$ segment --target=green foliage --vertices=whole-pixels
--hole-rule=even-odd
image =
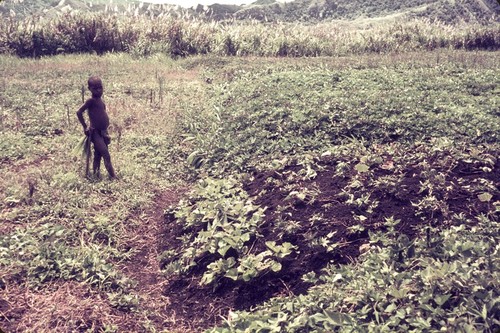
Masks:
[[[271,165],[273,161],[310,152],[318,155],[353,138],[365,143],[416,142],[443,137],[477,143],[497,142],[500,130],[496,119],[497,90],[489,84],[495,80],[495,70],[479,70],[460,68],[453,65],[440,64],[431,68],[349,68],[341,70],[320,66],[305,68],[264,68],[252,71],[238,70],[233,73],[231,84],[215,87],[213,104],[217,105],[217,114],[205,118],[204,132],[194,131],[196,124],[187,129],[193,133],[191,142],[196,148],[196,160],[193,154],[190,159],[201,167],[201,157],[206,170],[213,173],[221,172],[225,169],[247,171],[258,165]],[[359,172],[366,172],[368,166],[363,162],[356,167]]]
[[[326,256],[344,246],[319,212],[306,220],[295,221],[292,216],[299,210],[318,208],[321,213],[338,202],[353,215],[347,230],[353,235],[370,234],[370,241],[359,248],[362,256],[351,265],[332,264],[322,271],[306,273],[302,280],[315,284],[305,295],[273,298],[255,309],[230,313],[225,324],[209,332],[325,332],[409,332],[450,330],[495,332],[498,327],[498,237],[497,232],[498,190],[495,186],[499,129],[496,120],[495,71],[437,61],[435,65],[347,66],[341,69],[322,64],[307,66],[271,66],[226,68],[222,75],[229,80],[213,86],[213,111],[206,117],[190,117],[187,136],[193,148],[187,162],[196,167],[201,183],[232,174],[251,183],[256,172],[263,171],[269,181],[249,199],[254,205],[272,192],[283,199],[280,206],[262,212],[261,220],[272,214],[274,220],[266,225],[266,236],[261,232],[263,224],[256,223],[251,239],[255,234],[258,252],[248,253],[248,243],[243,243],[238,255],[223,251],[213,256],[199,253],[194,261],[177,259],[196,252],[186,246],[212,225],[202,218],[209,215],[209,221],[223,219],[216,208],[230,198],[234,205],[235,189],[230,186],[211,185],[219,195],[197,194],[177,207],[175,218],[184,224],[197,227],[185,230],[181,252],[172,248],[166,256],[167,271],[188,274],[193,267],[201,268],[201,284],[215,284],[224,278],[246,283],[263,276],[260,270],[282,272],[280,253],[292,248],[295,255],[317,248]],[[330,163],[334,166],[334,174],[327,174],[332,182],[344,184],[337,194],[332,188],[326,203],[317,199],[325,189],[312,185]],[[380,207],[389,201],[408,206],[402,218],[395,218]],[[308,248],[285,242],[276,250],[276,239],[308,239]],[[244,242],[249,238],[227,226],[228,231]],[[240,229],[240,218],[231,222]]]
[[[133,99],[123,92],[132,85],[140,92],[158,88],[159,79],[148,81],[150,73],[141,65],[137,77],[129,72],[121,80],[116,78],[135,61],[130,56],[124,54],[97,57],[93,61],[87,56],[57,57],[34,60],[5,56],[0,56],[0,65],[3,76],[0,80],[0,167],[1,171],[0,204],[0,264],[3,287],[9,289],[3,299],[13,306],[2,310],[2,316],[12,322],[3,330],[16,331],[20,325],[28,325],[24,315],[14,320],[5,311],[12,313],[26,300],[50,293],[63,285],[71,285],[88,291],[87,299],[101,302],[99,308],[112,309],[118,314],[141,309],[142,296],[138,295],[135,277],[123,270],[124,265],[133,265],[137,249],[129,240],[137,235],[132,230],[142,224],[143,214],[160,188],[164,188],[172,168],[172,143],[175,137],[168,135],[172,128],[150,117],[138,126],[137,112],[150,112],[153,108],[159,119],[164,117],[161,105],[151,106],[149,101],[137,98],[129,109],[123,106]],[[93,70],[105,78],[106,102],[113,126],[109,129],[113,139],[109,149],[121,179],[114,182],[95,178],[91,180],[84,177],[85,160],[71,153],[84,136],[74,113],[82,103],[81,88]],[[76,319],[63,323],[67,330],[78,330]],[[53,330],[43,324],[33,331]],[[105,312],[100,323],[117,322],[106,318]],[[159,125],[162,136],[154,135]],[[81,311],[85,303],[82,297],[82,307],[73,311]],[[126,135],[120,138],[122,128]],[[27,297],[18,297],[18,291]],[[169,179],[169,186],[176,182]],[[88,67],[89,62],[97,65]],[[65,320],[57,317],[58,322]]]
[[[40,288],[45,284],[56,279],[73,280],[85,282],[106,292],[111,292],[115,295],[127,293],[133,285],[131,280],[127,278],[106,261],[102,249],[96,246],[81,244],[72,244],[67,242],[69,231],[60,225],[44,224],[37,228],[24,230],[0,237],[0,264],[4,267],[8,267],[7,277],[14,274],[19,281],[25,280],[31,287]],[[120,303],[121,307],[130,307],[134,305],[131,297],[130,302]]]
[[[169,211],[167,228],[177,232],[162,255],[164,270],[173,280],[185,278],[200,291],[230,285],[246,287],[271,277],[284,278],[296,262],[307,265],[310,258],[334,262],[324,270],[313,268],[302,279],[313,286],[306,294],[293,296],[291,290],[280,290],[290,296],[274,298],[254,310],[230,313],[227,324],[213,331],[440,331],[494,331],[498,328],[498,211],[498,76],[496,52],[466,52],[404,53],[334,58],[285,59],[198,57],[170,62],[170,47],[163,48],[167,55],[138,60],[125,54],[98,56],[62,56],[33,60],[2,56],[0,62],[5,78],[0,79],[0,133],[2,184],[0,191],[0,250],[1,286],[27,293],[42,292],[61,281],[77,281],[99,296],[107,295],[106,304],[113,306],[113,318],[119,315],[118,309],[139,311],[136,318],[150,318],[161,314],[145,306],[124,267],[135,267],[140,244],[136,234],[150,227],[152,216],[162,216],[152,199],[172,203],[176,199],[161,197],[165,189],[175,187],[181,178],[198,180],[184,200]],[[121,140],[113,140],[111,148],[121,178],[113,182],[83,179],[80,162],[67,156],[82,136],[75,119],[67,121],[67,111],[78,108],[82,79],[95,69],[107,79],[107,105]],[[216,51],[225,54],[225,47],[240,55],[267,41],[264,28],[255,39],[226,27]],[[359,260],[354,248],[352,265],[340,265],[336,259],[343,249],[367,234]],[[412,32],[425,26],[413,24],[391,30],[394,43],[412,39]],[[300,55],[301,45],[281,36],[276,48]],[[160,86],[165,104],[155,102],[149,93]],[[343,219],[327,219],[323,211],[343,210]],[[384,212],[389,200],[405,206],[405,212],[399,216],[392,205]],[[104,322],[99,326],[110,331],[127,331]],[[296,218],[295,213],[316,210],[305,218]],[[263,198],[280,198],[267,208]],[[172,36],[184,39],[188,34],[182,29]],[[379,47],[385,40],[373,39],[369,45]],[[80,329],[67,323],[68,331]],[[307,33],[293,38],[307,39]],[[333,224],[346,229],[333,230]],[[369,44],[357,44],[360,50]]]
[[[5,162],[18,160],[23,158],[30,154],[32,145],[31,140],[25,136],[21,134],[17,133],[2,133],[2,139],[0,143],[0,163],[5,163]]]
[[[287,242],[280,244],[273,242],[266,243],[267,250],[259,251],[254,248],[256,239],[260,237],[258,230],[265,210],[253,204],[247,194],[235,180],[229,179],[221,180],[206,178],[199,182],[188,201],[181,202],[176,209],[169,213],[176,217],[176,222],[181,224],[183,228],[190,231],[182,241],[181,247],[165,252],[162,256],[165,273],[170,274],[185,274],[197,266],[204,272],[200,284],[213,284],[223,277],[235,280],[249,281],[268,271],[279,272],[281,268],[280,260],[291,254],[295,247]]]
[[[231,313],[225,325],[207,332],[251,332],[255,331],[318,332],[416,332],[423,331],[436,332],[447,330],[458,332],[494,332],[500,327],[499,316],[499,252],[498,222],[482,217],[474,227],[458,225],[445,230],[427,229],[428,238],[416,238],[413,242],[393,229],[399,221],[391,221],[388,233],[378,233],[370,235],[370,248],[355,265],[333,266],[326,268],[320,277],[321,283],[310,289],[307,295],[271,300],[253,311]]]

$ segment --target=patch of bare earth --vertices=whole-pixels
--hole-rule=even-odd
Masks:
[[[129,314],[123,312],[120,328],[130,332],[137,332],[155,329],[159,331],[167,328],[174,332],[190,332],[191,330],[184,320],[178,319],[172,308],[169,297],[163,293],[167,280],[160,270],[159,258],[163,244],[162,236],[165,232],[164,215],[164,210],[168,207],[177,203],[184,190],[171,190],[162,193],[157,197],[153,205],[147,209],[145,213],[138,217],[140,222],[136,227],[131,227],[128,231],[130,238],[128,247],[135,253],[131,258],[122,264],[121,269],[123,273],[137,283],[133,291],[139,298],[139,303],[137,307],[137,311],[133,311]]]

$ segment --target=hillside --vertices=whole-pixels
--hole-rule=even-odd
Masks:
[[[494,20],[498,22],[498,15],[500,11],[500,6],[497,1],[491,0],[458,0],[454,1],[438,1],[426,6],[423,11],[412,13],[412,16],[421,17],[430,17],[434,19],[446,22],[450,22],[459,18],[466,22],[475,21],[489,22]]]
[[[435,0],[419,0],[412,2],[395,2],[383,0],[372,1],[368,3],[361,0],[350,1],[342,0],[296,0],[296,1],[282,4],[275,2],[271,4],[259,6],[252,6],[243,9],[236,14],[238,18],[245,18],[252,17],[256,18],[265,17],[268,19],[277,19],[289,21],[298,20],[302,21],[313,20],[338,19],[355,19],[359,17],[369,17],[382,16],[408,9],[435,2]]]
[[[393,2],[388,0],[376,0],[368,3],[363,0],[297,0],[285,3],[281,3],[274,0],[259,0],[245,6],[214,4],[210,6],[199,6],[186,9],[179,6],[164,4],[150,4],[134,0],[120,0],[116,1],[96,0],[47,0],[43,1],[29,0],[6,0],[0,3],[0,14],[4,16],[26,17],[32,15],[53,15],[70,11],[106,11],[114,13],[126,13],[134,15],[139,14],[157,16],[162,15],[198,17],[213,20],[224,20],[228,19],[270,21],[291,21],[312,22],[338,20],[353,20],[363,18],[369,19],[399,16],[403,15],[407,17],[423,17],[433,20],[438,20],[450,23],[461,22],[485,22],[498,21],[500,6],[495,0],[422,0]]]
[[[0,3],[0,15],[18,18],[22,18],[34,15],[41,16],[52,16],[76,11],[83,12],[98,12],[121,13],[135,15],[139,14],[146,15],[151,15],[169,14],[175,16],[184,14],[185,10],[179,6],[166,4],[162,5],[149,4],[134,0],[93,0],[89,1],[85,0],[44,0],[40,1],[36,0],[5,0]]]
[[[270,4],[249,6],[237,12],[235,16],[240,19],[252,18],[260,20],[307,21],[338,20],[352,20],[362,18],[371,18],[391,16],[395,14],[402,14],[410,16],[426,17],[432,20],[439,20],[451,23],[464,20],[484,22],[492,19],[497,19],[500,7],[495,0],[460,0],[456,1],[440,0],[392,1],[386,0],[377,0],[368,2],[361,0],[297,0],[292,2],[282,4],[275,1]]]

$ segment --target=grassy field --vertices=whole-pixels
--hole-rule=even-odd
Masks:
[[[37,60],[0,56],[0,328],[7,332],[225,332],[417,331],[495,332],[500,326],[498,213],[500,209],[499,52],[438,50],[338,57],[288,58],[197,56],[176,61],[162,55],[139,59],[125,54],[56,56]],[[112,123],[111,155],[119,178],[114,181],[84,178],[85,161],[74,151],[83,135],[76,113],[89,75],[100,75],[104,82],[104,96]]]

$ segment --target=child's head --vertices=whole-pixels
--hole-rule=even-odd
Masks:
[[[101,97],[103,93],[103,86],[102,81],[99,77],[95,76],[93,76],[88,79],[88,88],[91,92],[92,93],[92,97],[97,98]]]

